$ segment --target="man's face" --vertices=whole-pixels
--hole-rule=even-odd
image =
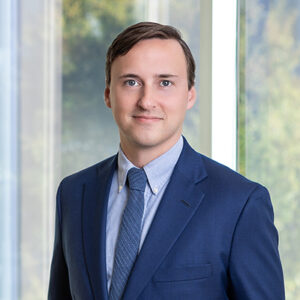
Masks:
[[[121,146],[125,154],[127,149],[153,149],[153,151],[164,153],[176,143],[180,136],[182,131],[182,126],[187,109],[191,108],[195,101],[195,88],[188,89],[187,65],[183,50],[180,45],[176,40],[149,39],[141,41],[134,46],[126,55],[117,57],[112,64],[111,73],[111,82],[109,87],[106,87],[105,94],[105,101],[107,106],[112,109],[113,115],[119,128]]]

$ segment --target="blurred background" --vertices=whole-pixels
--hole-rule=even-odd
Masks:
[[[300,2],[296,0],[243,0],[239,1],[203,0],[122,0],[0,0],[0,7],[0,300],[25,300],[46,299],[54,229],[55,194],[59,181],[65,176],[97,162],[115,153],[118,148],[118,133],[110,112],[104,104],[103,95],[105,79],[104,69],[106,50],[116,35],[130,24],[147,20],[170,24],[178,28],[191,49],[197,64],[196,85],[198,97],[195,107],[188,113],[185,124],[184,134],[195,149],[224,163],[251,179],[264,184],[270,191],[274,207],[276,225],[280,235],[280,251],[285,275],[286,295],[287,300],[300,299],[300,87]]]

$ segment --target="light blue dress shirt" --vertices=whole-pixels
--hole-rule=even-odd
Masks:
[[[144,166],[144,170],[147,176],[147,182],[144,195],[144,211],[142,221],[142,230],[139,250],[142,246],[155,214],[171,176],[174,168],[177,162],[183,147],[183,138],[181,136],[177,143],[168,151],[146,165]],[[128,189],[126,185],[127,172],[130,168],[135,167],[126,157],[122,150],[119,148],[118,159],[118,167],[113,176],[108,203],[106,237],[106,258],[107,276],[108,290],[110,288],[116,244],[120,227],[122,215],[128,199]]]

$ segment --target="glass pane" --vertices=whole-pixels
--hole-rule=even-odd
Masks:
[[[0,76],[0,135],[1,139],[0,160],[0,274],[0,300],[25,300],[46,299],[53,242],[55,195],[58,184],[62,177],[99,161],[108,156],[115,154],[118,148],[118,132],[109,109],[104,104],[103,96],[105,79],[104,67],[106,50],[116,34],[129,25],[142,20],[149,20],[172,24],[180,29],[185,39],[190,45],[198,65],[200,50],[199,38],[200,32],[200,5],[198,0],[177,1],[173,0],[126,0],[122,1],[102,0],[63,0],[51,1],[11,0],[0,2],[0,64],[2,72]],[[196,149],[199,144],[199,109],[197,104],[189,113],[186,124],[186,135]],[[189,15],[189,19],[182,19],[184,15]]]
[[[0,4],[0,98],[0,300],[14,300],[18,299],[18,270],[19,266],[18,257],[18,237],[19,231],[17,217],[18,219],[18,177],[17,173],[18,165],[18,124],[17,120],[18,116],[18,109],[16,85],[17,54],[16,47],[16,21],[12,11],[14,2],[1,1]]]
[[[264,184],[270,191],[274,206],[275,216],[275,222],[279,231],[281,256],[285,275],[286,294],[287,300],[300,299],[300,221],[299,217],[300,211],[300,115],[300,2],[291,0],[284,1],[258,0],[245,1],[240,1],[239,50],[239,106],[238,110],[239,126],[238,146],[239,154],[238,160],[239,170],[248,177]]]

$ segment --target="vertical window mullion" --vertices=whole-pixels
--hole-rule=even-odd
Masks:
[[[5,299],[14,300],[19,298],[19,276],[18,272],[19,266],[18,252],[19,246],[19,234],[18,230],[19,226],[19,221],[18,184],[19,184],[18,175],[18,124],[17,73],[18,68],[17,39],[18,35],[17,28],[17,2],[13,0],[9,1],[4,1],[0,3],[0,66],[1,70],[0,79],[0,138],[1,142],[0,159],[0,234],[1,241],[0,256],[0,267],[1,271],[0,282],[0,298]]]
[[[237,111],[236,82],[236,61],[237,21],[236,13],[237,11],[237,1],[233,0],[229,1],[214,0],[212,12],[213,17],[212,26],[212,158],[228,166],[233,169],[236,169],[236,161],[237,119],[236,115]]]

